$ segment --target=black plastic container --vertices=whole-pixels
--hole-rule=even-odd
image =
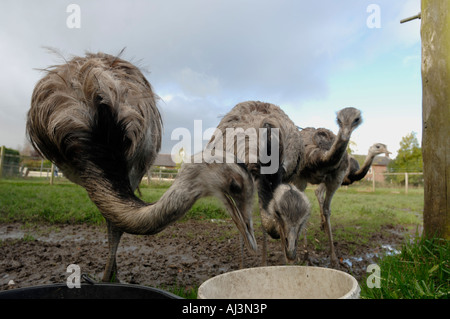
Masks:
[[[106,283],[96,283],[94,284],[82,283],[80,288],[68,288],[66,284],[53,284],[20,288],[4,291],[0,291],[0,299],[183,299],[178,296],[160,289],[138,285]]]

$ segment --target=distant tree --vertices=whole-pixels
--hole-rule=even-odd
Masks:
[[[3,158],[2,171],[0,175],[5,176],[14,176],[18,175],[19,169],[20,158],[20,154],[18,150],[13,149],[4,147],[6,148],[4,148],[5,155],[4,153]]]
[[[355,141],[350,140],[347,147],[347,153],[353,155],[355,151],[356,145],[357,145]]]
[[[40,155],[38,151],[36,151],[29,141],[26,138],[24,144],[21,149],[19,149],[21,155],[35,157],[40,157]]]
[[[391,172],[401,173],[408,172],[423,172],[423,168],[422,151],[419,145],[415,132],[411,132],[402,138],[398,152],[396,158],[389,163],[388,167],[388,171]],[[419,175],[412,175],[409,178],[409,183],[414,184],[421,184],[423,180],[423,176]],[[403,184],[405,179],[404,175],[397,175],[391,179],[395,181]]]

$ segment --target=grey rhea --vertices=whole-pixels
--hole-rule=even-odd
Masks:
[[[295,125],[280,107],[273,104],[256,101],[246,101],[236,105],[222,118],[213,136],[207,145],[207,149],[214,150],[224,150],[235,155],[246,164],[253,176],[258,189],[259,207],[264,236],[263,241],[262,264],[266,264],[267,249],[265,234],[268,233],[272,238],[281,239],[282,247],[286,258],[291,261],[296,259],[297,244],[300,233],[307,223],[310,213],[310,204],[304,193],[299,191],[294,185],[283,182],[287,175],[294,175],[301,164],[302,150],[291,145],[300,145],[298,131]],[[273,172],[263,172],[263,168],[275,162],[279,164]],[[260,157],[268,152],[270,154],[270,164]],[[251,130],[255,133],[256,143],[252,143]],[[236,143],[226,143],[227,140],[233,140],[236,137]],[[278,137],[275,133],[275,128],[278,132]],[[275,142],[277,147],[272,149]],[[229,133],[236,136],[228,136]]]
[[[303,129],[298,132],[301,138],[303,145],[299,146],[303,149],[303,158],[302,165],[295,175],[288,179],[297,186],[300,191],[304,191],[308,183],[319,185],[316,190],[315,193],[319,203],[322,226],[326,231],[328,235],[330,251],[330,261],[334,267],[339,263],[335,252],[330,220],[331,210],[331,201],[337,189],[341,186],[349,166],[349,161],[347,151],[347,147],[352,133],[362,122],[361,111],[352,107],[348,107],[340,110],[337,114],[337,122],[339,126],[339,130],[337,135],[325,128],[314,128],[310,127]]]
[[[220,165],[212,160],[183,165],[175,181],[156,203],[145,203],[134,194],[142,178],[154,161],[161,147],[162,121],[156,103],[157,98],[149,83],[137,67],[119,57],[101,53],[87,53],[85,57],[75,57],[63,64],[48,68],[45,75],[36,85],[32,94],[31,107],[27,116],[26,132],[32,144],[40,153],[58,166],[70,180],[84,187],[90,197],[107,221],[109,253],[102,281],[117,280],[116,252],[123,233],[140,234],[153,234],[158,233],[184,215],[197,199],[206,196],[216,196],[223,202],[250,249],[257,250],[253,231],[252,214],[254,187],[252,178],[245,166],[234,163]]]
[[[356,181],[359,181],[365,177],[371,166],[376,156],[383,153],[388,157],[391,152],[389,152],[386,145],[381,143],[374,143],[369,149],[368,154],[365,159],[363,164],[360,168],[358,161],[354,157],[350,155],[348,156],[349,164],[348,169],[344,178],[342,185],[349,185]]]

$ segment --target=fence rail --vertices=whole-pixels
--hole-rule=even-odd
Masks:
[[[64,174],[52,163],[49,161],[39,157],[35,157],[11,154],[6,154],[4,145],[0,149],[0,179],[5,177],[24,178],[30,178],[43,177],[49,179],[50,184],[53,184],[55,178],[63,178]],[[151,180],[166,181],[172,181],[176,176],[179,170],[175,169],[167,169],[160,167],[152,167],[143,179],[148,185]]]
[[[372,188],[373,192],[375,191],[376,187],[376,176],[378,175],[382,175],[383,177],[383,184],[389,183],[388,179],[386,178],[389,176],[404,176],[404,182],[400,182],[400,184],[404,184],[405,193],[407,194],[410,186],[409,184],[410,176],[416,176],[421,175],[423,176],[423,172],[391,172],[375,173],[375,170],[372,169],[372,172],[366,175],[366,179],[372,181]],[[423,177],[422,178],[417,184],[422,185],[423,185]],[[398,180],[396,183],[399,184]],[[392,184],[392,179],[390,181]]]
[[[146,181],[147,185],[149,185],[151,180],[166,181],[173,181],[177,175],[178,171],[177,169],[165,169],[161,167],[152,167],[147,173],[145,177],[144,175],[143,181]]]
[[[27,178],[42,177],[49,179],[50,184],[53,184],[55,178],[60,178],[64,177],[63,173],[59,171],[57,167],[49,161],[38,157],[25,156],[21,155],[6,154],[4,146],[0,147],[0,178],[5,177]],[[408,190],[412,185],[423,185],[423,172],[389,172],[377,173],[372,168],[364,179],[368,183],[372,182],[372,192],[381,184],[384,188],[387,185],[399,186],[404,187],[406,194]],[[178,173],[178,169],[168,169],[161,167],[152,167],[143,178],[142,182],[146,183],[149,185],[151,181],[173,181]],[[379,175],[383,176],[382,180],[377,180]],[[392,179],[388,177],[393,176]]]

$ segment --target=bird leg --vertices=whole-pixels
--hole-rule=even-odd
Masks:
[[[330,253],[330,258],[331,264],[334,268],[335,267],[339,264],[338,259],[335,253],[334,245],[333,241],[333,237],[331,229],[330,216],[328,215],[325,216],[326,220],[326,224],[325,222],[326,228],[326,230],[328,234],[329,239]]]
[[[108,241],[109,249],[109,254],[102,280],[104,282],[110,282],[112,281],[119,282],[117,274],[116,255],[117,249],[123,232],[114,226],[111,222],[107,220]]]
[[[264,227],[262,227],[263,242],[262,243],[262,252],[261,265],[263,266],[267,266],[267,235],[265,229],[264,231]]]
[[[333,187],[333,185],[327,185],[321,184],[319,187],[322,185],[324,190],[326,185],[326,189],[325,198],[323,201],[323,205],[321,205],[321,215],[323,224],[326,231],[328,235],[329,240],[330,252],[330,257],[331,265],[335,268],[338,264],[338,259],[336,256],[334,246],[330,220],[331,212],[331,201],[334,194],[337,188]],[[320,204],[320,199],[319,202]]]
[[[303,261],[309,263],[310,261],[309,256],[309,252],[307,246],[307,229],[306,226],[303,230],[304,234],[303,242],[304,248],[304,252]]]
[[[259,197],[259,210],[261,218],[261,222],[262,238],[262,251],[261,262],[261,266],[267,266],[267,233],[264,227],[263,221],[262,219],[262,215],[261,215],[263,211],[261,199]]]
[[[239,269],[243,269],[244,267],[244,239],[242,235],[242,234],[239,235],[240,239],[240,243],[241,257],[240,262]]]
[[[316,188],[315,193],[317,199],[319,204],[321,221],[321,226],[322,230],[325,230],[325,225],[326,221],[324,215],[324,197],[326,189],[326,188],[325,184],[322,183]]]

